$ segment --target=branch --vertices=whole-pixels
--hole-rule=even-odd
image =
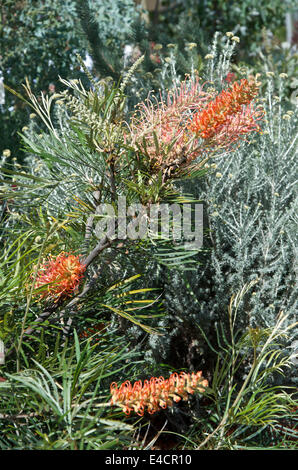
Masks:
[[[58,303],[53,305],[52,305],[46,310],[35,320],[35,324],[34,326],[28,328],[24,331],[24,335],[31,335],[34,329],[37,325],[35,325],[41,323],[48,319],[54,312],[55,312],[59,305]]]
[[[110,240],[106,234],[105,236],[96,246],[91,252],[82,262],[86,267],[87,268],[98,255],[100,253],[106,249],[106,248],[110,247],[112,243],[112,242],[116,240]]]

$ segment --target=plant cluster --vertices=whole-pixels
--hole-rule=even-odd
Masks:
[[[166,430],[176,435],[175,448],[207,449],[292,448],[297,436],[293,423],[297,401],[292,386],[294,354],[288,349],[295,335],[295,230],[297,202],[294,194],[296,121],[292,111],[283,109],[283,76],[276,95],[270,76],[238,75],[231,71],[231,60],[239,38],[230,32],[223,36],[216,34],[200,75],[192,63],[190,73],[182,78],[176,70],[174,50],[169,62],[160,57],[163,85],[159,94],[151,94],[132,109],[129,95],[138,84],[134,77],[146,59],[141,55],[119,81],[92,76],[79,56],[78,61],[90,83],[79,79],[59,78],[62,88],[49,95],[34,96],[28,79],[24,85],[26,97],[6,84],[6,90],[31,109],[31,122],[21,135],[26,158],[22,164],[10,158],[8,148],[1,162],[1,240],[3,247],[0,259],[0,344],[4,344],[0,382],[3,404],[0,411],[0,448],[61,449],[150,449],[164,434],[157,417],[167,417]],[[195,250],[164,235],[160,226],[157,237],[121,237],[121,216],[118,202],[121,197],[137,209],[127,215],[132,228],[147,217],[152,204],[182,204],[204,201],[204,248]],[[156,433],[151,439],[145,427],[149,421]]]

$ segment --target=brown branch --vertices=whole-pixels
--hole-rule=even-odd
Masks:
[[[26,329],[24,332],[25,335],[29,335],[32,334],[33,331],[36,326],[38,326],[37,324],[41,323],[48,319],[57,309],[59,305],[58,303],[52,305],[39,316],[35,321],[35,325]]]
[[[106,234],[105,236],[96,246],[91,252],[82,262],[86,267],[87,268],[98,255],[107,248],[109,248],[114,240],[111,240]]]

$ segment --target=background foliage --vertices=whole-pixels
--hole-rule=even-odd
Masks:
[[[58,85],[59,90],[58,75],[69,76],[78,76],[78,66],[75,55],[76,51],[83,54],[84,48],[77,25],[75,5],[72,0],[63,1],[55,0],[50,2],[26,0],[15,1],[11,0],[2,0],[0,14],[0,68],[3,74],[4,82],[17,91],[22,92],[22,85],[26,76],[36,92],[53,93]],[[19,152],[20,142],[17,134],[28,123],[30,110],[12,95],[6,93],[5,103],[2,107],[0,115],[1,139],[1,151],[8,147],[14,155],[19,158]]]

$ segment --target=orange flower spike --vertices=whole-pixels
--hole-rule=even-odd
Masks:
[[[141,381],[135,382],[133,387],[129,381],[124,382],[119,388],[115,382],[111,384],[110,389],[112,397],[110,404],[120,406],[125,414],[129,415],[133,409],[138,415],[143,416],[146,408],[149,414],[153,414],[161,408],[165,409],[169,406],[173,406],[173,402],[178,403],[181,399],[188,400],[188,394],[193,394],[195,390],[203,392],[208,385],[208,382],[202,378],[202,372],[188,374],[184,372],[179,375],[174,372],[167,380],[162,377],[157,378],[153,377],[149,380],[145,380],[143,386]]]
[[[250,104],[253,99],[258,95],[258,86],[254,80],[249,81],[246,79],[242,79],[240,83],[236,82],[232,84],[228,90],[224,90],[212,101],[207,105],[203,111],[195,114],[188,126],[189,130],[195,133],[200,137],[204,139],[212,138],[216,134],[217,130],[223,126],[232,116],[240,112],[243,106]]]
[[[62,252],[55,258],[51,256],[45,263],[41,265],[36,278],[35,285],[35,289],[39,289],[44,288],[39,295],[42,298],[53,298],[56,302],[63,297],[71,296],[78,285],[86,268],[80,261],[78,256],[73,255],[69,253]]]

